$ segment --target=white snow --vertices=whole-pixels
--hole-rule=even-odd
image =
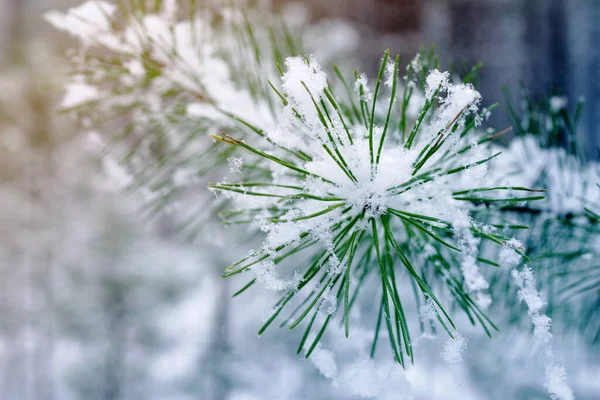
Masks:
[[[440,92],[444,92],[449,84],[449,72],[441,72],[436,69],[429,73],[426,79],[425,95],[428,100],[432,99],[434,94],[438,89]]]
[[[100,36],[105,35],[110,29],[111,19],[117,10],[117,5],[103,1],[94,0],[83,3],[79,6],[69,9],[67,13],[63,13],[56,11],[50,11],[44,15],[45,19],[58,29],[63,30],[78,38],[84,46],[89,46],[98,42]]]
[[[550,108],[553,113],[557,113],[563,109],[567,107],[567,100],[565,97],[561,96],[552,96],[550,99]]]
[[[534,335],[540,342],[544,344],[545,350],[544,362],[545,366],[545,379],[544,384],[553,400],[572,400],[575,398],[571,389],[568,385],[566,379],[566,372],[563,366],[555,360],[553,348],[551,342],[552,336],[550,332],[551,319],[541,312],[544,302],[536,288],[536,284],[532,269],[526,266],[521,271],[513,270],[512,275],[515,282],[519,288],[518,296],[520,301],[524,301],[528,308],[528,312],[534,325]]]
[[[436,313],[435,303],[429,298],[427,298],[426,303],[420,307],[419,312],[421,321],[425,323],[426,322],[432,321],[436,319],[437,314]]]
[[[467,339],[458,333],[454,333],[454,339],[448,338],[445,343],[443,350],[441,354],[442,358],[446,363],[450,364],[454,364],[462,362],[462,354],[467,346]]]
[[[362,88],[363,91],[362,100],[368,101],[372,99],[373,94],[371,93],[370,88],[368,85],[368,79],[366,74],[362,72],[358,77],[355,82],[355,84],[354,89],[356,93],[359,93]]]
[[[230,170],[233,173],[240,173],[244,163],[242,158],[234,157],[229,157],[227,160],[229,164]]]
[[[89,85],[85,83],[81,83],[73,82],[65,85],[65,89],[66,91],[61,104],[61,107],[65,108],[69,108],[76,107],[95,100],[98,100],[101,96],[100,92],[97,87]]]
[[[294,275],[293,279],[289,280],[280,279],[276,271],[276,265],[270,260],[265,260],[253,266],[251,270],[255,273],[257,282],[264,286],[268,290],[279,291],[296,288],[300,280],[300,275]]]
[[[285,60],[285,65],[287,69],[282,78],[282,83],[281,87],[284,93],[288,95],[293,104],[297,106],[302,114],[314,114],[315,112],[310,95],[317,101],[324,97],[324,90],[327,86],[327,77],[325,73],[314,58],[305,59],[304,57],[298,56],[296,57],[290,57]]]

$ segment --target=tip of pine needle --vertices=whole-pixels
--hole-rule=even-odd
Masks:
[[[510,127],[488,137],[489,140],[492,140],[505,135],[506,134],[512,131],[512,129],[514,128]]]
[[[217,140],[230,144],[235,144],[240,142],[227,134],[223,132],[222,132],[218,135],[214,134],[210,134],[210,135],[213,139]]]

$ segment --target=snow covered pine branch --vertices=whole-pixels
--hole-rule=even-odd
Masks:
[[[114,177],[115,186],[140,193],[145,200],[144,210],[149,213],[165,210],[182,220],[176,225],[185,226],[186,236],[196,236],[208,214],[205,202],[186,204],[181,199],[206,187],[206,174],[227,161],[231,152],[215,150],[216,145],[206,138],[205,132],[223,129],[234,130],[240,125],[229,111],[249,122],[270,126],[273,120],[273,103],[279,101],[267,83],[267,79],[278,76],[277,64],[282,64],[285,57],[296,53],[298,44],[284,25],[273,15],[260,10],[223,7],[221,3],[165,0],[146,5],[142,2],[126,1],[111,2],[92,0],[70,9],[66,12],[50,11],[44,17],[57,29],[67,32],[80,41],[79,49],[69,52],[74,68],[67,81],[61,111],[78,117],[102,155],[107,174]],[[260,19],[261,29],[253,27]]]
[[[386,329],[394,359],[404,366],[406,356],[413,362],[414,352],[409,327],[408,292],[412,294],[423,325],[438,322],[450,337],[441,355],[449,363],[459,362],[466,344],[447,310],[452,303],[464,311],[471,322],[480,324],[488,335],[496,328],[484,312],[492,301],[482,267],[514,266],[527,259],[523,245],[511,236],[526,225],[506,223],[500,212],[522,209],[527,202],[544,199],[543,190],[527,188],[536,180],[518,179],[507,182],[504,165],[486,172],[500,154],[490,142],[507,132],[488,129],[483,136],[478,128],[493,107],[479,111],[480,95],[470,83],[473,73],[460,82],[440,71],[433,53],[417,55],[400,80],[399,61],[385,52],[378,75],[371,86],[365,74],[355,73],[352,82],[335,66],[332,80],[312,57],[294,56],[303,53],[285,26],[251,10],[197,5],[197,1],[157,1],[152,7],[122,0],[116,4],[93,0],[64,13],[52,12],[45,16],[55,26],[80,39],[81,49],[72,56],[76,66],[63,103],[63,110],[79,114],[86,127],[128,116],[129,125],[106,142],[120,142],[125,159],[121,185],[143,191],[152,209],[173,208],[180,202],[172,195],[186,188],[186,195],[205,183],[205,175],[228,163],[230,171],[239,181],[211,183],[210,189],[230,201],[232,208],[219,214],[226,224],[247,224],[267,235],[262,246],[225,270],[225,277],[251,275],[250,281],[235,294],[240,295],[257,283],[282,295],[258,333],[262,333],[281,315],[281,326],[306,328],[297,351],[331,366],[333,357],[323,357],[320,341],[337,312],[347,337],[360,314],[354,311],[362,295],[376,293],[379,307],[371,308],[376,321],[371,351],[373,357],[380,332]],[[564,383],[564,370],[548,351],[546,384],[553,397],[568,399],[573,395]],[[547,318],[529,304],[527,290],[535,287],[527,269],[514,276],[542,338],[549,337]],[[198,226],[196,215],[213,214],[217,208],[193,197],[194,214],[179,212]],[[482,258],[483,243],[501,246],[498,259]],[[212,145],[201,132],[218,132]]]
[[[414,357],[399,285],[413,280],[416,295],[433,304],[431,313],[452,338],[455,334],[455,324],[425,277],[428,270],[444,285],[473,322],[477,319],[488,334],[494,326],[482,311],[492,302],[487,292],[488,284],[479,269],[480,263],[499,267],[500,263],[477,256],[480,241],[489,241],[504,247],[516,257],[524,256],[519,242],[508,236],[507,231],[520,225],[489,225],[473,220],[470,211],[477,207],[516,206],[528,201],[543,199],[542,190],[506,186],[486,187],[485,182],[487,164],[501,153],[491,154],[485,144],[503,132],[493,132],[483,137],[477,136],[475,129],[490,110],[479,112],[480,94],[468,83],[451,83],[449,73],[439,71],[432,56],[419,56],[410,64],[402,85],[398,83],[399,57],[392,61],[386,51],[374,87],[369,86],[366,76],[355,73],[354,93],[339,69],[335,68],[338,84],[347,95],[340,97],[315,59],[302,56],[287,58],[279,90],[272,85],[282,104],[276,129],[264,129],[245,123],[257,135],[241,140],[227,133],[211,136],[245,152],[250,164],[268,171],[262,179],[215,183],[209,188],[232,198],[236,208],[222,214],[227,224],[253,223],[267,234],[263,246],[226,269],[226,278],[249,271],[255,276],[237,294],[257,283],[283,294],[260,332],[264,332],[289,304],[304,292],[304,299],[282,323],[291,329],[308,320],[298,352],[305,348],[307,358],[315,348],[340,305],[346,337],[350,331],[350,310],[368,276],[375,273],[381,285],[381,304],[375,336],[376,341],[381,321],[385,321],[395,359],[404,365],[404,356]],[[321,327],[314,326],[321,310],[325,317]],[[318,332],[311,342],[306,343],[313,328]],[[416,104],[418,113],[410,115]]]

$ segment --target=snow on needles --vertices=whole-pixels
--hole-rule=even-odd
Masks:
[[[517,251],[505,236],[495,235],[493,228],[472,219],[472,205],[468,189],[464,198],[455,193],[457,174],[465,174],[472,190],[488,192],[497,188],[486,188],[486,159],[490,154],[483,146],[472,145],[458,154],[463,143],[458,132],[466,128],[467,115],[477,116],[480,95],[471,85],[450,83],[448,73],[431,71],[424,88],[429,96],[420,115],[431,113],[431,117],[414,123],[409,139],[402,139],[395,123],[383,124],[378,122],[391,119],[396,92],[398,71],[396,66],[391,69],[387,52],[382,61],[381,81],[370,91],[366,75],[356,74],[354,100],[338,97],[328,81],[325,73],[313,57],[291,57],[286,60],[281,86],[282,104],[275,127],[260,130],[266,140],[256,136],[241,140],[230,134],[212,135],[215,139],[243,149],[254,157],[257,164],[271,172],[264,181],[242,181],[215,183],[209,187],[230,197],[238,211],[228,222],[251,221],[265,233],[264,245],[227,269],[225,277],[251,270],[267,290],[286,291],[285,301],[276,306],[266,327],[298,292],[313,298],[291,327],[297,326],[309,312],[322,312],[326,319],[341,310],[347,314],[349,294],[358,283],[353,275],[359,259],[365,259],[368,266],[383,276],[384,296],[394,299],[386,318],[392,318],[401,303],[396,292],[384,283],[396,281],[388,270],[386,257],[410,270],[408,277],[416,280],[423,295],[430,299],[423,311],[423,319],[449,319],[430,287],[418,277],[422,266],[402,248],[429,244],[434,254],[445,258],[446,252],[457,252],[451,273],[462,273],[463,282],[454,293],[468,293],[474,300],[472,307],[486,308],[492,301],[487,291],[489,285],[479,267],[479,243],[492,237],[497,244],[506,244],[506,251]],[[284,273],[287,257],[312,248],[311,261],[294,272],[300,280],[282,281],[274,271]],[[456,363],[467,342],[457,335],[448,346],[445,358]],[[344,111],[353,109],[349,101],[360,105],[361,110],[349,117]],[[390,110],[387,115],[375,115],[379,110]],[[305,344],[314,352],[315,344]]]
[[[130,104],[140,111],[146,103],[154,112],[163,109],[162,94],[182,91],[195,101],[188,100],[188,108],[202,115],[210,114],[215,117],[214,106],[217,105],[251,121],[263,123],[271,119],[266,104],[255,99],[236,82],[236,68],[250,69],[259,67],[250,63],[238,65],[231,53],[239,57],[239,49],[233,29],[227,25],[216,26],[210,22],[214,17],[208,9],[186,20],[177,21],[177,5],[175,1],[162,2],[162,9],[154,13],[145,13],[135,18],[117,15],[117,6],[103,1],[88,1],[80,6],[69,9],[66,13],[52,11],[45,14],[45,19],[57,29],[65,31],[80,40],[85,56],[78,53],[74,58],[79,70],[86,73],[88,84],[106,85],[108,76],[117,80],[116,85],[121,89],[108,93],[104,100],[105,107],[111,103],[117,108]],[[104,71],[106,67],[101,56],[98,60],[91,50],[97,48],[119,56],[114,63],[121,62],[122,68]],[[267,79],[275,72],[274,66],[269,65],[267,56],[263,54],[264,64],[270,66],[262,71]],[[153,76],[148,82],[144,79]]]
[[[57,11],[51,11],[45,14],[45,19],[58,29],[67,31],[73,36],[78,38],[84,46],[90,46],[98,41],[100,36],[106,35],[110,29],[111,21],[111,17],[117,12],[117,5],[102,1],[88,1],[77,7],[71,8],[68,13],[64,14]]]
[[[551,319],[541,312],[544,302],[536,288],[536,283],[532,269],[526,266],[521,271],[513,270],[512,275],[515,282],[519,288],[518,296],[520,301],[524,301],[528,308],[528,312],[534,325],[534,336],[545,346],[545,355],[544,359],[545,367],[545,380],[544,384],[553,400],[572,400],[575,398],[566,380],[566,372],[563,366],[556,361],[551,343],[552,336],[550,332]]]
[[[441,72],[436,69],[429,73],[426,79],[425,94],[427,99],[432,99],[436,91],[442,91],[448,86],[449,82],[449,72]]]
[[[58,29],[69,33],[80,41],[80,48],[69,52],[74,67],[61,106],[80,119],[84,128],[105,129],[110,126],[104,134],[111,139],[95,150],[105,158],[112,158],[126,170],[147,203],[159,204],[158,199],[170,199],[152,209],[169,212],[172,217],[189,219],[191,215],[199,212],[198,205],[180,202],[187,191],[197,186],[216,165],[229,165],[232,173],[238,173],[243,166],[243,159],[211,151],[212,142],[206,139],[205,132],[233,122],[222,110],[227,110],[245,121],[267,127],[274,122],[268,106],[268,97],[253,95],[244,74],[255,74],[266,79],[278,78],[271,49],[262,53],[262,64],[255,61],[255,48],[247,49],[248,55],[241,54],[238,40],[241,30],[233,24],[246,23],[227,8],[207,9],[185,16],[178,1],[172,0],[157,3],[160,7],[149,7],[133,14],[124,12],[113,4],[101,1],[89,1],[63,12],[51,11],[45,15],[46,20]],[[257,46],[266,46],[266,29],[254,31]],[[131,120],[131,125],[122,124],[121,116]],[[250,10],[246,16],[251,20],[257,17]],[[226,22],[214,24],[222,16]],[[117,118],[115,125],[106,123]],[[260,15],[266,21],[270,15]],[[123,128],[115,131],[112,126]],[[204,205],[200,212],[206,212]]]
[[[311,99],[311,95],[318,101],[324,97],[324,90],[327,86],[327,80],[326,73],[319,67],[314,58],[308,59],[298,56],[286,58],[285,65],[289,72],[283,75],[281,87],[284,93],[288,95],[291,102],[299,108],[299,112],[303,115],[316,115],[316,111],[312,105]]]

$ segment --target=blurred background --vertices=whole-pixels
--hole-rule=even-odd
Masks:
[[[470,69],[475,64],[483,62],[478,88],[488,104],[505,101],[504,86],[517,97],[521,83],[526,86],[533,98],[555,94],[566,96],[573,107],[579,98],[585,99],[585,109],[581,129],[587,143],[588,155],[596,158],[600,139],[600,82],[597,78],[600,67],[600,2],[593,0],[332,0],[325,1],[307,0],[300,2],[289,0],[272,0],[275,7],[295,3],[308,7],[310,20],[314,23],[320,20],[340,20],[351,23],[358,33],[356,52],[368,73],[375,69],[383,49],[388,48],[394,53],[403,54],[405,63],[422,47],[436,46],[442,65],[455,65],[458,70]],[[53,9],[63,10],[80,2],[74,0],[0,0],[0,64],[8,65],[22,61],[23,45],[33,40],[45,38],[49,46],[62,50],[67,47],[64,36],[56,34],[40,17],[43,12]],[[340,37],[332,36],[326,40],[347,42],[347,31],[338,30]],[[507,124],[507,119],[500,113],[495,113],[496,122]]]
[[[504,101],[503,86],[516,95],[522,82],[534,97],[546,96],[553,92],[566,96],[573,106],[580,96],[586,100],[584,126],[591,156],[597,156],[600,120],[600,84],[596,78],[600,69],[600,26],[600,2],[593,0],[336,0],[324,1],[308,0],[313,18],[344,18],[356,24],[360,32],[360,45],[357,51],[368,61],[371,69],[375,69],[382,48],[388,48],[393,52],[409,57],[422,46],[436,45],[443,66],[454,62],[458,69],[468,69],[479,62],[483,63],[478,88],[488,104]],[[502,116],[496,115],[499,123]]]
[[[249,400],[254,399],[347,399],[353,396],[331,386],[311,364],[295,357],[296,336],[275,330],[259,340],[255,334],[261,318],[236,306],[229,283],[218,278],[225,261],[217,256],[226,239],[215,232],[212,246],[195,243],[192,247],[170,234],[169,220],[149,225],[135,213],[135,199],[117,192],[111,182],[97,175],[97,160],[90,156],[84,140],[78,140],[79,126],[66,115],[56,114],[61,95],[61,81],[69,70],[64,54],[74,43],[45,23],[41,14],[54,8],[62,11],[82,2],[78,0],[0,0],[0,400],[155,399]],[[518,99],[522,84],[533,98],[563,95],[572,109],[582,97],[586,103],[579,131],[587,158],[597,159],[600,139],[600,0],[307,0],[290,8],[287,0],[273,0],[276,7],[288,7],[286,13],[305,13],[313,26],[305,39],[310,49],[310,41],[328,40],[359,61],[363,69],[372,75],[385,48],[402,55],[407,63],[419,48],[435,45],[443,64],[464,71],[483,61],[478,86],[486,104],[506,102],[504,88]],[[541,373],[523,361],[531,344],[524,339],[506,334],[493,344],[522,365],[510,372],[488,367],[499,361],[489,354],[471,353],[463,367],[452,373],[437,368],[439,349],[435,349],[413,373],[419,376],[413,390],[416,399],[543,399],[547,396],[539,385]],[[564,359],[581,399],[597,399],[600,391],[597,347],[574,335],[566,336],[558,352]],[[245,306],[268,311],[271,298],[245,298]],[[504,111],[495,112],[492,123],[498,126],[511,124]],[[473,337],[472,349],[490,345],[488,339]],[[493,394],[488,391],[500,384],[507,392]]]

